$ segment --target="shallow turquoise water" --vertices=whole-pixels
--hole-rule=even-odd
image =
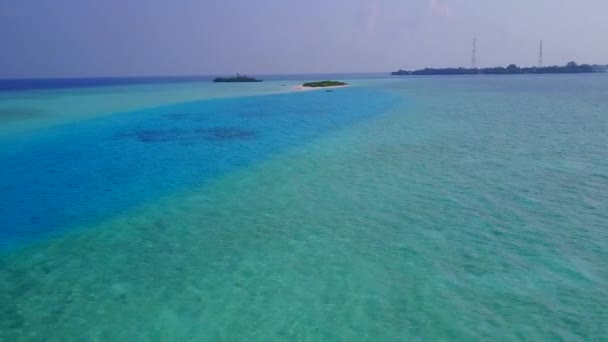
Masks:
[[[2,140],[3,166],[4,205],[2,235],[7,247],[0,258],[0,340],[63,340],[73,338],[109,340],[480,340],[603,340],[608,338],[608,121],[608,78],[602,75],[580,76],[412,78],[369,82],[364,86],[336,91],[273,95],[198,102],[107,116],[77,122]],[[67,189],[74,176],[82,186]],[[30,218],[37,211],[41,213],[36,225]],[[116,172],[116,186],[106,184]],[[17,183],[30,192],[18,192]],[[136,169],[135,176],[123,176]]]

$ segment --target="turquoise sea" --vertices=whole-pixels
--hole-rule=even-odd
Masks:
[[[252,84],[215,84],[204,82],[133,84],[98,87],[0,91],[0,341],[284,341],[534,340],[608,341],[608,75],[579,75],[370,78],[349,78],[350,88],[294,92],[295,78]]]

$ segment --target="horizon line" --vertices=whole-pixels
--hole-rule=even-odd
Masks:
[[[119,75],[97,76],[68,76],[34,77],[0,77],[0,81],[27,80],[65,80],[88,79],[107,79],[146,78],[201,78],[225,76],[236,75],[236,73],[220,73],[216,74],[202,74],[160,75]],[[250,76],[304,76],[327,75],[367,75],[382,74],[386,73],[390,74],[391,71],[364,71],[360,72],[329,72],[307,73],[238,73]]]

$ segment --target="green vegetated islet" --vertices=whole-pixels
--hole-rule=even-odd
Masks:
[[[308,82],[303,84],[304,87],[326,87],[343,86],[347,85],[347,83],[338,81],[332,81],[328,80],[326,81]]]
[[[246,75],[241,75],[237,73],[235,77],[231,77],[227,78],[221,77],[216,78],[212,81],[215,83],[222,83],[227,82],[225,83],[240,82],[262,82],[262,81]]]

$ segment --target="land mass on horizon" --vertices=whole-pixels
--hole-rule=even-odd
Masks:
[[[215,83],[228,83],[249,82],[262,82],[262,81],[246,75],[242,75],[237,73],[235,77],[227,77],[229,78],[220,77],[216,78],[212,81]]]
[[[335,81],[328,80],[326,81],[307,82],[302,85],[304,87],[318,88],[321,87],[334,87],[345,86],[348,84],[347,83],[339,81]]]
[[[409,75],[474,75],[479,74],[500,75],[523,74],[564,74],[587,73],[601,73],[608,72],[608,65],[595,65],[583,64],[579,65],[575,62],[570,62],[563,66],[531,67],[525,67],[521,68],[514,64],[504,67],[476,68],[427,68],[413,71],[401,70],[390,73],[394,76]]]

